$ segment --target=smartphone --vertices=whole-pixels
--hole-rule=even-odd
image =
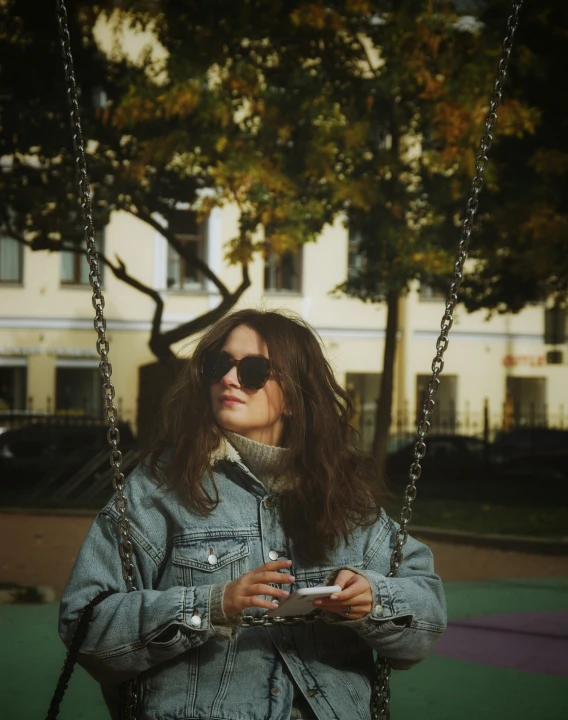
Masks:
[[[281,600],[278,607],[268,611],[267,617],[283,617],[308,614],[317,609],[313,606],[313,602],[318,599],[328,597],[335,593],[341,592],[342,588],[337,585],[332,586],[323,586],[300,589],[293,593],[285,599]]]

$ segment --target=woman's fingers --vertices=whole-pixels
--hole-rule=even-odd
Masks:
[[[334,584],[340,585],[343,589],[331,597],[315,601],[314,605],[320,609],[340,615],[348,619],[358,619],[365,616],[371,610],[373,597],[371,587],[367,579],[363,576],[348,570],[342,570],[338,575]]]
[[[371,587],[368,581],[364,576],[353,574],[352,578],[348,580],[341,592],[335,594],[334,598],[336,602],[345,603],[346,600],[351,600],[361,594],[369,593],[369,597],[372,597]]]
[[[254,597],[262,595],[284,598],[290,594],[281,587],[272,587],[295,582],[295,577],[283,571],[291,567],[291,561],[286,559],[269,562],[245,574],[236,580],[228,583],[225,589],[223,601],[223,607],[227,615],[235,614],[250,606],[262,607],[273,609],[274,605],[271,601]]]
[[[289,567],[293,564],[291,560],[279,560],[269,562],[251,571],[253,573],[266,571],[270,572],[284,569]]]
[[[255,595],[269,595],[277,597],[287,597],[290,593],[282,588],[260,583],[256,583],[243,588],[243,596],[248,597]]]
[[[295,576],[280,572],[270,572],[264,571],[256,573],[254,570],[251,576],[251,581],[255,582],[285,584],[289,584],[294,582]]]
[[[273,611],[278,605],[278,603],[274,601],[264,599],[264,598],[255,595],[244,599],[244,607],[256,607],[268,609]]]
[[[350,607],[353,608],[367,608],[370,610],[372,602],[368,596],[360,595],[348,601],[340,601],[342,602],[327,600],[317,601],[314,603],[318,608],[335,612],[341,612]]]
[[[372,604],[367,601],[363,603],[354,603],[347,605],[339,605],[335,604],[319,605],[318,609],[336,614],[347,619],[359,619],[367,615],[371,610]]]
[[[353,571],[344,569],[339,572],[333,584],[338,585],[343,589],[344,589],[346,585],[352,578],[361,577],[356,575]]]

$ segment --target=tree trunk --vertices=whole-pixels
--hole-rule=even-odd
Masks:
[[[375,420],[375,431],[372,451],[378,466],[379,475],[382,480],[386,479],[387,444],[392,417],[392,407],[397,335],[398,328],[399,300],[400,294],[398,290],[390,290],[387,296],[387,320],[382,372],[379,398],[377,400]]]

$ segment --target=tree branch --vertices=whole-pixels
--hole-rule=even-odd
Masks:
[[[168,343],[162,340],[161,327],[164,305],[163,300],[159,292],[137,280],[128,274],[124,262],[117,256],[117,265],[113,264],[104,254],[97,251],[97,256],[101,263],[109,268],[116,278],[142,293],[152,298],[156,305],[152,322],[151,336],[149,343],[151,349],[160,361],[166,361],[175,358],[175,354],[170,350]],[[8,227],[11,237],[21,244],[33,251],[46,250],[60,252],[72,252],[78,254],[85,254],[85,248],[76,244],[66,244],[55,240],[43,239],[40,244],[26,240],[21,234],[16,232],[12,227]]]
[[[178,240],[176,236],[158,222],[149,214],[137,207],[136,211],[129,211],[134,215],[151,226],[165,238],[170,246],[174,248],[179,255],[184,258],[187,264],[197,269],[208,279],[214,284],[224,298],[230,297],[231,293],[224,284],[203,260],[191,254],[183,243]]]
[[[136,289],[152,298],[156,305],[152,322],[151,337],[150,335],[149,346],[152,351],[160,361],[164,361],[175,359],[175,355],[170,349],[168,344],[164,344],[162,340],[161,325],[164,305],[163,300],[159,292],[145,285],[128,274],[124,262],[117,256],[118,267],[113,266],[105,257],[104,262],[109,266],[116,277],[135,289]]]
[[[224,296],[218,306],[212,310],[204,314],[161,335],[160,342],[165,343],[168,347],[177,342],[208,327],[226,314],[235,305],[246,290],[251,284],[247,265],[242,263],[242,280],[240,285],[234,292]]]

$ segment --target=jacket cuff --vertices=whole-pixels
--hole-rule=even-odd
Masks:
[[[216,634],[227,639],[233,639],[241,623],[243,612],[233,616],[227,616],[224,611],[223,607],[224,595],[226,587],[228,583],[224,584],[215,584],[211,586],[210,597],[210,621],[211,627]]]
[[[401,630],[408,626],[412,619],[412,614],[406,600],[397,596],[391,592],[391,586],[386,577],[373,571],[364,572],[360,569],[348,566],[342,566],[330,572],[326,579],[326,585],[335,585],[335,579],[341,570],[349,570],[366,578],[369,583],[372,594],[372,607],[370,612],[362,618],[353,620],[345,619],[336,614],[325,611],[323,615],[323,621],[330,623],[340,623],[351,627],[362,635],[375,631],[394,632]]]

